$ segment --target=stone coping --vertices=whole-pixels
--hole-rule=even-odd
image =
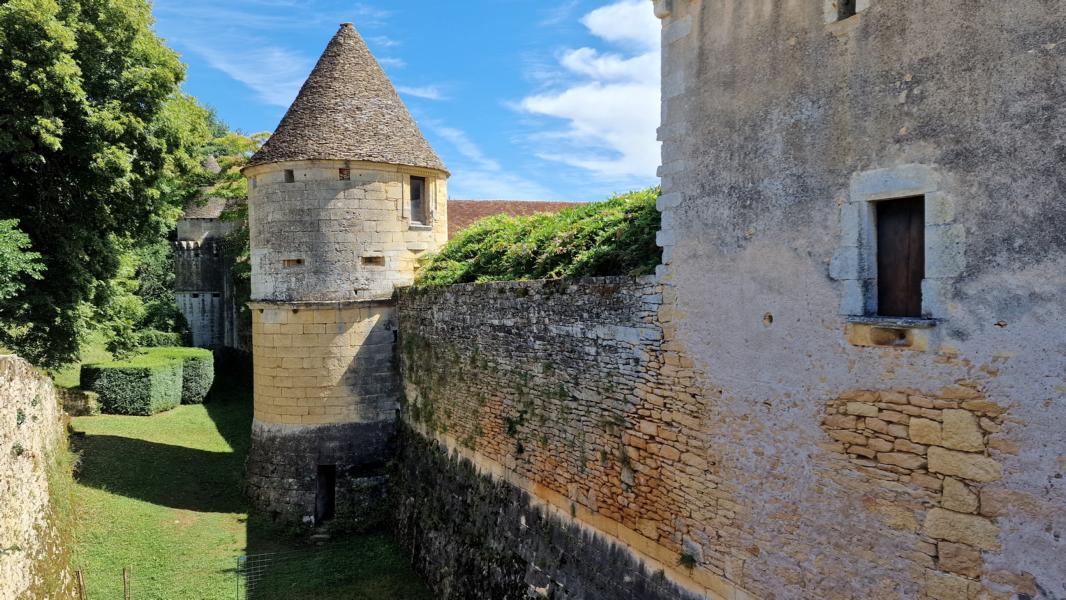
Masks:
[[[391,298],[364,299],[335,301],[315,301],[311,300],[291,301],[253,300],[246,304],[252,310],[271,308],[271,309],[286,308],[295,310],[306,309],[339,309],[357,306],[395,306],[396,300]]]
[[[936,319],[905,317],[856,316],[850,316],[846,318],[848,323],[872,326],[891,329],[929,329],[935,327],[940,321]]]

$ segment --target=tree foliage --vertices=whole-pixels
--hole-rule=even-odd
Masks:
[[[40,279],[43,268],[39,260],[41,255],[28,249],[31,245],[29,237],[17,227],[19,221],[13,220],[0,221],[0,303],[14,296],[24,288],[27,279]]]
[[[417,280],[418,285],[447,285],[456,283],[617,275],[638,275],[651,273],[661,261],[661,251],[654,242],[660,223],[660,216],[655,206],[660,189],[652,188],[613,197],[605,201],[567,209],[555,214],[550,213],[519,217],[497,216],[482,219],[460,233],[443,247],[441,251],[428,259]]]
[[[18,219],[48,275],[0,304],[0,341],[32,360],[49,366],[73,360],[96,312],[115,296],[111,280],[120,272],[122,251],[136,241],[160,237],[172,224],[186,198],[197,189],[198,151],[210,138],[209,113],[177,88],[185,71],[176,54],[154,35],[149,4],[144,0],[6,0],[0,7],[0,219]]]

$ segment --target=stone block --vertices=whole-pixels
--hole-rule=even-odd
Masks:
[[[938,545],[938,563],[940,568],[945,571],[972,578],[980,577],[983,569],[983,562],[979,550],[970,546],[951,542],[941,541]]]
[[[892,465],[911,470],[918,469],[924,467],[926,462],[924,458],[915,454],[890,452],[891,453],[881,453],[877,455],[877,460],[884,464]]]
[[[976,417],[970,411],[954,409],[943,410],[942,445],[951,449],[975,452],[984,451],[984,446],[983,436]]]
[[[966,544],[980,549],[994,551],[1000,549],[999,534],[999,528],[990,520],[979,516],[954,512],[946,509],[934,508],[927,514],[923,529],[924,534],[934,539]]]
[[[929,471],[981,482],[987,482],[1001,479],[1003,472],[1002,465],[994,459],[978,454],[965,453],[946,449],[934,446],[928,450]]]
[[[958,512],[969,513],[976,513],[979,503],[978,496],[959,480],[950,477],[944,479],[943,494],[941,505],[945,508]]]
[[[868,417],[876,417],[879,411],[876,405],[858,402],[847,402],[846,409],[847,414],[852,415]]]
[[[939,445],[942,441],[942,431],[941,424],[932,420],[921,418],[912,418],[909,422],[909,427],[908,436],[911,441],[918,444],[929,445]]]

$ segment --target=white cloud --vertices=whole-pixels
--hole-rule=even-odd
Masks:
[[[284,107],[290,106],[311,69],[310,61],[305,57],[280,47],[274,47],[259,43],[234,47],[211,46],[201,42],[185,41],[184,46],[204,59],[209,65],[251,88],[263,101],[269,104]]]
[[[558,60],[558,82],[545,91],[522,99],[518,108],[528,114],[566,121],[565,128],[532,136],[536,154],[543,159],[560,162],[616,180],[653,178],[660,159],[656,131],[660,118],[660,24],[646,0],[620,0],[586,14],[581,21],[593,35],[624,50],[625,54],[586,47],[562,52]]]
[[[430,120],[425,123],[429,130],[452,145],[465,162],[455,166],[449,184],[450,197],[472,199],[541,200],[551,198],[552,194],[545,186],[503,169],[497,161],[488,157],[469,136],[465,131],[445,125],[437,121]]]
[[[400,58],[390,57],[378,58],[379,64],[384,67],[400,68],[404,68],[408,64],[404,60]]]
[[[399,93],[406,95],[429,100],[443,100],[447,99],[440,86],[431,85],[425,86],[397,86],[396,88]]]

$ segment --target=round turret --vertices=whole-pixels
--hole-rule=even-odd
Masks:
[[[367,507],[379,506],[383,482],[377,471],[387,461],[401,394],[395,344],[397,324],[392,298],[395,287],[412,284],[420,254],[435,250],[447,240],[447,172],[353,26],[345,23],[331,42],[274,134],[243,170],[249,185],[249,215],[252,279],[253,352],[255,369],[255,413],[248,467],[249,489],[257,506],[283,520],[317,524],[341,518],[348,525],[364,526],[374,519]]]

